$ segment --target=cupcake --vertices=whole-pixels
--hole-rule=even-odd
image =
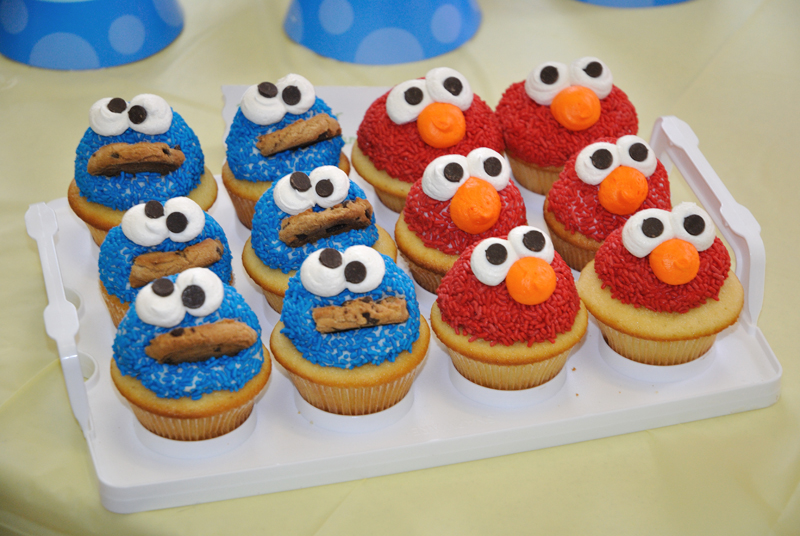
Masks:
[[[144,287],[136,297],[135,304],[121,322],[114,341],[111,377],[118,391],[128,401],[138,421],[154,434],[171,439],[188,441],[208,439],[226,434],[241,425],[251,413],[257,397],[266,385],[271,369],[269,354],[264,355],[259,324],[255,315],[235,289],[225,284],[211,271],[205,268],[192,268],[176,275],[158,279]]]
[[[261,287],[269,305],[277,312],[281,312],[282,302],[291,277],[300,267],[305,259],[315,250],[330,247],[343,249],[353,245],[371,246],[394,259],[396,255],[396,246],[388,233],[376,225],[373,210],[362,189],[348,177],[345,172],[334,166],[322,166],[308,173],[296,171],[275,182],[256,203],[252,232],[243,249],[243,266],[255,283]]]
[[[431,325],[438,338],[445,346],[457,371],[468,380],[481,386],[501,390],[518,390],[536,387],[549,381],[561,371],[573,347],[578,344],[586,332],[588,315],[578,296],[571,271],[558,254],[545,234],[535,227],[521,226],[509,231],[507,238],[497,237],[486,239],[466,250],[443,279],[431,312]]]
[[[239,219],[247,228],[251,228],[255,203],[273,182],[294,171],[303,171],[326,165],[340,166],[347,174],[350,168],[348,159],[341,151],[344,144],[339,123],[326,103],[316,96],[315,89],[308,80],[298,74],[289,74],[275,83],[265,82],[251,86],[245,91],[226,140],[226,162],[223,167],[222,177]]]
[[[272,331],[270,346],[276,360],[284,367],[301,396],[310,404],[327,412],[344,415],[366,415],[389,408],[404,398],[410,389],[427,352],[430,335],[425,319],[421,316],[412,281],[390,258],[368,247],[358,245],[342,250],[328,248],[317,250],[305,260],[298,274],[291,278],[280,320]]]
[[[575,61],[569,66],[556,62],[547,62],[535,68],[524,82],[513,83],[505,92],[497,105],[496,112],[502,126],[507,154],[515,177],[522,186],[536,193],[545,194],[557,179],[565,163],[574,153],[599,138],[636,134],[638,130],[638,118],[634,107],[624,92],[614,86],[610,70],[598,58],[586,57]]]
[[[217,186],[214,177],[204,166],[204,157],[197,137],[179,114],[173,111],[164,99],[156,95],[142,94],[133,98],[129,103],[120,98],[105,98],[98,101],[91,107],[89,115],[90,128],[86,131],[76,151],[75,176],[68,189],[68,201],[75,214],[86,223],[95,242],[100,245],[111,228],[120,224],[124,212],[133,206],[152,200],[163,202],[170,198],[185,196],[191,198],[204,210],[208,210],[216,200]]]
[[[656,158],[654,153],[644,140],[632,135],[617,138],[604,138],[589,145],[571,157],[546,197],[544,207],[544,218],[556,249],[571,268],[579,271],[592,259],[603,241],[614,229],[621,227],[630,216],[638,211],[651,208],[669,210],[671,206],[669,182],[666,169]]]
[[[526,224],[526,211],[521,194],[510,178],[510,167],[503,156],[490,148],[477,148],[466,156],[450,155],[438,157],[428,165],[421,179],[413,184],[395,228],[395,238],[414,278],[426,290],[435,293],[444,275],[467,247],[488,237],[505,235],[515,227]]]
[[[505,149],[499,122],[487,104],[474,94],[466,78],[455,70],[443,67],[430,70],[423,79],[410,80],[397,85],[370,105],[357,131],[357,139],[352,152],[353,164],[360,176],[372,185],[382,203],[395,212],[400,212],[412,184],[421,177],[427,165],[437,157],[449,154],[466,155],[475,148],[488,147],[500,153]]]
[[[623,226],[609,235],[592,261],[583,270],[577,285],[580,296],[597,322],[609,346],[622,356],[637,362],[654,365],[672,365],[685,363],[700,357],[710,349],[718,333],[735,323],[743,306],[743,288],[732,270],[728,250],[716,235],[713,222],[705,211],[693,203],[681,203],[670,212],[658,209],[649,209],[634,214]]]
[[[224,232],[218,223],[189,198],[179,197],[164,202],[152,201],[137,205],[125,212],[120,225],[111,229],[101,247],[98,261],[101,293],[108,308],[114,325],[118,326],[140,289],[154,280],[195,267],[205,267],[211,270],[223,281],[232,283],[232,255]]]

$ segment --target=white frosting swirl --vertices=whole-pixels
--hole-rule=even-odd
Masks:
[[[470,85],[466,78],[460,73],[452,68],[444,67],[438,67],[430,70],[426,75],[425,79],[428,92],[433,100],[437,102],[447,103],[455,105],[463,112],[467,111],[471,105],[474,96]],[[448,88],[449,84],[447,83],[450,78],[457,80],[459,87],[455,94]]]
[[[153,94],[141,94],[133,98],[130,102],[128,109],[129,113],[134,106],[140,106],[145,109],[147,115],[144,121],[140,123],[136,123],[130,122],[130,127],[134,130],[141,133],[149,135],[155,135],[162,134],[168,131],[171,125],[173,112],[171,108],[167,102],[161,97]]]
[[[286,113],[286,109],[278,94],[274,97],[269,98],[259,94],[258,85],[252,85],[246,89],[240,103],[240,108],[244,116],[253,123],[264,126],[274,124],[282,120]]]
[[[483,147],[472,150],[467,156],[468,169],[470,176],[484,180],[493,186],[497,191],[501,191],[508,185],[511,175],[511,171],[510,166],[503,155],[489,148]],[[500,165],[499,171],[496,171],[491,165],[487,165],[487,161],[493,162],[495,158]]]
[[[127,109],[120,112],[113,112],[108,108],[108,104],[113,98],[103,98],[94,103],[91,107],[89,113],[89,118],[90,128],[99,135],[108,137],[120,135],[128,129],[129,125],[128,117],[126,113]]]
[[[207,268],[189,268],[179,274],[172,285],[169,294],[162,296],[153,291],[154,284],[159,284],[160,280],[153,281],[141,289],[137,295],[135,302],[135,310],[140,320],[151,325],[168,328],[179,324],[184,318],[187,312],[196,317],[201,317],[209,315],[218,309],[224,298],[224,285],[217,275]],[[194,307],[186,306],[187,299],[183,294],[190,286],[197,286],[202,292],[200,299],[195,298],[191,303],[200,306]]]
[[[540,229],[532,226],[517,226],[508,233],[508,239],[517,255],[521,258],[531,256],[539,258],[550,264],[553,262],[555,250],[552,241],[549,236]],[[525,238],[528,233],[532,233],[537,234],[544,239],[544,243],[540,250],[530,249],[525,243]]]
[[[201,317],[209,315],[218,309],[224,298],[224,286],[220,278],[212,271],[207,268],[197,267],[185,270],[179,274],[176,280],[176,286],[180,294],[190,286],[196,286],[201,288],[204,294],[204,299],[202,303],[199,307],[186,307],[185,311],[196,317]]]
[[[343,253],[339,253],[341,262],[336,267],[329,267],[322,264],[320,257],[325,250],[317,250],[307,257],[299,269],[302,286],[309,292],[320,297],[332,297],[346,289],[353,293],[365,293],[375,289],[382,283],[386,271],[385,262],[380,253],[370,247],[362,245],[355,245],[346,249]],[[348,280],[348,266],[352,263],[360,263],[364,269],[364,277],[361,281]],[[351,269],[356,267],[351,265]],[[356,271],[360,272],[360,267]]]
[[[330,208],[342,202],[348,195],[350,184],[349,176],[342,170],[335,166],[320,166],[312,171],[308,176],[310,183],[310,188],[302,192],[295,189],[291,182],[292,174],[288,174],[277,181],[273,189],[273,199],[278,208],[287,214],[296,215],[315,206],[320,206],[324,208]],[[330,195],[324,196],[319,194],[318,189],[323,190],[319,184],[324,181],[328,181],[333,189]]]
[[[300,75],[296,74],[288,74],[279,80],[276,84],[281,98],[287,112],[295,115],[299,115],[308,111],[314,104],[316,100],[316,96],[314,87],[307,79]],[[285,101],[284,94],[284,90],[293,85],[299,92],[300,100],[294,104],[290,104]]]
[[[670,239],[675,237],[670,212],[664,210],[652,208],[643,210],[633,214],[625,223],[622,230],[622,239],[624,247],[633,255],[638,258],[642,258],[646,256],[662,243]],[[643,230],[643,226],[646,220],[653,218],[661,222],[662,226],[661,232],[656,236],[647,236]]]
[[[163,215],[157,218],[148,217],[145,212],[146,203],[142,203],[127,210],[122,217],[121,228],[124,235],[131,241],[141,246],[148,247],[156,246],[165,240],[170,235],[166,225],[166,217]]]
[[[596,94],[599,99],[603,99],[609,95],[613,87],[613,78],[610,70],[600,59],[593,57],[585,57],[574,61],[569,67],[570,80],[573,85],[578,85],[589,88]],[[588,66],[593,63],[599,64],[601,69],[599,76],[594,77],[589,75],[586,70]]]
[[[421,111],[433,101],[428,92],[425,81],[420,79],[416,79],[403,82],[395,86],[389,93],[387,97],[386,106],[387,114],[391,121],[399,125],[405,124],[410,122],[416,120]],[[413,104],[407,101],[406,91],[413,88],[419,89],[421,96],[421,100]]]
[[[187,197],[178,197],[167,200],[164,206],[165,217],[167,221],[167,228],[169,232],[169,236],[172,241],[182,243],[187,242],[197,237],[201,233],[205,226],[205,213],[201,207],[194,201]],[[174,214],[182,214],[186,219],[186,226],[182,231],[176,232],[169,229],[169,217]]]
[[[438,157],[432,161],[428,165],[423,173],[421,185],[423,192],[429,197],[438,201],[446,201],[452,198],[455,194],[459,186],[470,177],[468,158],[461,155],[452,154]],[[461,166],[462,174],[461,178],[455,182],[451,182],[445,178],[445,168],[450,164]]]
[[[550,105],[557,94],[562,90],[570,85],[570,79],[568,67],[564,64],[559,62],[547,62],[538,66],[530,73],[526,79],[524,87],[527,95],[536,103],[545,106]],[[542,80],[542,71],[549,67],[555,69],[558,74],[555,80],[548,83]]]
[[[672,208],[671,217],[672,225],[674,230],[675,236],[692,244],[699,251],[703,251],[709,248],[713,244],[716,234],[716,229],[711,218],[706,211],[694,203],[688,202],[684,202]],[[703,219],[702,230],[699,234],[694,234],[690,233],[686,226],[686,219],[692,216],[696,216]]]
[[[510,268],[519,258],[512,244],[507,240],[495,237],[481,241],[475,248],[470,257],[470,268],[477,279],[482,283],[488,286],[496,286],[505,280],[507,273]],[[489,262],[487,255],[487,250],[492,246],[502,246],[505,250],[506,256],[502,263],[496,264]]]

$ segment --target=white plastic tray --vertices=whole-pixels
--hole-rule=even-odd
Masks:
[[[748,210],[735,202],[697,148],[697,140],[689,126],[672,116],[657,121],[650,143],[665,164],[675,163],[714,219],[736,254],[736,271],[746,290],[745,307],[738,324],[722,333],[707,357],[681,367],[650,367],[623,360],[607,347],[592,321],[584,341],[574,351],[562,373],[539,389],[513,393],[496,392],[467,383],[456,373],[438,341],[432,340],[430,353],[408,399],[394,411],[368,418],[336,417],[305,406],[281,368],[276,366],[264,395],[257,403],[252,418],[236,432],[207,442],[183,443],[159,438],[142,429],[112,385],[109,369],[114,328],[98,290],[97,267],[98,250],[83,223],[74,216],[64,198],[31,206],[26,216],[27,231],[38,243],[49,303],[44,313],[47,332],[57,343],[72,409],[84,433],[97,475],[102,503],[112,512],[129,513],[281,491],[450,464],[604,437],[765,407],[778,401],[782,369],[756,324],[762,303],[765,259],[757,222]],[[226,231],[234,256],[235,285],[259,316],[266,341],[277,318],[241,267],[240,254],[249,232],[238,221],[223,187],[211,212]],[[384,88],[318,88],[319,93],[341,117],[344,135],[352,139],[363,112]],[[353,173],[375,206],[378,222],[391,232],[397,216],[378,202],[371,188]],[[545,228],[542,218],[543,197],[523,190],[530,223]],[[422,312],[427,318],[434,296],[417,287]],[[226,97],[241,91],[240,87],[227,88]]]

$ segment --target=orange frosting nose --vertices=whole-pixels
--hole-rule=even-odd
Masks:
[[[558,93],[550,105],[551,112],[556,120],[567,129],[574,131],[586,130],[599,120],[601,113],[600,101],[594,92],[583,86],[569,86]]]
[[[506,277],[506,285],[510,295],[516,301],[525,305],[536,305],[544,302],[552,295],[556,287],[556,274],[552,267],[544,260],[534,257],[523,257],[514,263],[510,268]]]
[[[493,186],[485,181],[471,176],[460,186],[451,200],[450,207],[450,216],[456,226],[467,233],[478,234],[491,228],[499,218],[502,206],[499,194]]]
[[[602,206],[611,213],[618,215],[628,215],[633,213],[639,208],[646,198],[648,193],[648,185],[646,177],[636,169],[625,166],[619,166],[614,170],[601,182],[598,192],[598,199]]]
[[[455,105],[444,103],[435,102],[428,105],[420,114],[417,119],[417,129],[423,141],[430,146],[441,149],[453,146],[463,139],[466,132],[466,124],[463,112]]]
[[[680,285],[692,281],[698,273],[700,263],[698,251],[693,245],[681,239],[674,238],[664,242],[655,248],[649,255],[650,266],[658,279],[669,285]]]

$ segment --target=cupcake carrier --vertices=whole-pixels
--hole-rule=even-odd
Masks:
[[[672,116],[657,120],[650,144],[668,169],[675,163],[736,254],[736,273],[745,288],[745,305],[738,323],[720,334],[711,352],[690,364],[668,367],[640,365],[616,355],[607,345],[591,320],[585,340],[575,349],[561,373],[542,387],[518,392],[498,392],[468,383],[456,372],[440,343],[433,336],[427,360],[409,395],[398,405],[372,417],[345,417],[328,414],[304,403],[279,365],[275,367],[265,392],[246,423],[227,436],[200,442],[178,442],[156,437],[138,424],[126,402],[114,391],[109,371],[114,328],[99,291],[97,273],[98,250],[84,224],[73,215],[65,198],[32,205],[25,216],[28,233],[37,241],[49,303],[43,312],[47,334],[56,341],[72,410],[83,432],[97,475],[102,504],[110,511],[124,513],[166,508],[333,483],[480,459],[594,439],[766,407],[778,401],[782,368],[756,323],[763,301],[765,254],[759,226],[750,212],[733,198],[698,149],[698,140],[687,124]],[[250,232],[239,223],[222,183],[212,214],[226,231],[234,258],[235,285],[259,317],[266,342],[278,317],[241,267],[241,249]],[[330,87],[317,90],[340,118],[348,151],[367,106],[387,89]],[[384,207],[354,171],[350,174],[367,191],[379,224],[392,233],[397,215]],[[530,223],[546,229],[542,217],[543,197],[523,189]],[[227,102],[223,115],[229,125],[244,87],[223,87]],[[417,287],[421,310],[427,319],[434,296]]]

